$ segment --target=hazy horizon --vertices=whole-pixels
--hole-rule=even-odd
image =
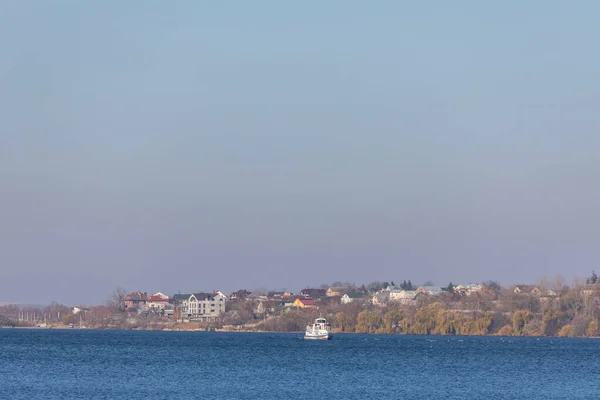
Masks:
[[[227,292],[243,288],[298,288],[336,281],[432,280],[438,284],[497,280],[503,283],[535,283],[540,277],[584,277],[597,268],[600,252],[600,189],[595,180],[600,174],[600,55],[593,50],[600,35],[600,3],[548,1],[492,4],[469,1],[416,3],[343,1],[288,3],[269,1],[216,3],[194,2],[84,2],[68,1],[7,2],[0,11],[0,236],[0,302],[102,304],[117,286],[133,291],[174,293],[218,289]]]

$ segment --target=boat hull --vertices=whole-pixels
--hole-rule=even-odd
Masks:
[[[313,335],[309,335],[305,334],[304,339],[307,340],[331,340],[331,339],[333,335],[329,334]]]

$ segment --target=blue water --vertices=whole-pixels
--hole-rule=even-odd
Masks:
[[[299,334],[181,332],[156,332],[0,329],[0,399],[366,399],[600,399],[600,341],[587,339],[407,336],[379,335],[338,335],[328,342],[302,340]]]

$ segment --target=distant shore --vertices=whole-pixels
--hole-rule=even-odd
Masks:
[[[139,331],[172,332],[205,332],[228,333],[250,333],[271,334],[275,333],[284,334],[294,334],[301,335],[305,332],[299,331],[274,331],[246,329],[224,329],[188,328],[141,329],[137,328],[130,329],[108,328],[95,328],[59,326],[44,327],[34,326],[18,326],[12,327],[2,326],[0,329],[31,330],[55,330],[78,331]],[[429,334],[425,335],[398,333],[368,333],[346,332],[335,332],[334,330],[333,335],[377,335],[400,336],[420,336],[443,337],[508,337],[512,338],[516,337],[543,338],[564,338],[595,339],[600,339],[600,336],[574,336],[570,337],[552,336],[540,336],[536,335],[522,336],[501,335],[497,333],[484,335],[463,335],[441,334]]]

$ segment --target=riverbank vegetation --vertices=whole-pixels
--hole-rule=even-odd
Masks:
[[[561,277],[551,281],[543,281],[538,285],[521,285],[521,289],[527,286],[527,291],[520,290],[515,286],[503,288],[496,282],[486,282],[483,290],[467,295],[452,291],[452,284],[442,293],[435,296],[421,295],[411,304],[401,304],[390,301],[383,305],[374,305],[371,301],[355,302],[346,305],[326,304],[315,310],[283,311],[267,316],[265,320],[256,325],[256,329],[279,331],[300,331],[308,323],[318,316],[327,317],[336,332],[437,335],[482,335],[527,336],[600,337],[599,320],[600,316],[600,281],[594,273],[582,283],[576,282],[569,288]]]
[[[293,308],[281,300],[265,300],[263,296],[232,299],[218,321],[185,323],[159,314],[124,308],[121,293],[117,293],[106,305],[89,307],[68,307],[56,303],[44,308],[20,308],[13,305],[0,306],[0,327],[65,327],[98,329],[175,330],[204,330],[302,332],[307,324],[321,315],[329,320],[335,332],[372,334],[470,335],[593,337],[600,337],[600,281],[594,273],[586,280],[568,287],[562,279],[541,282],[537,285],[525,285],[503,288],[496,282],[486,282],[480,290],[467,294],[456,290],[451,283],[440,293],[435,295],[421,293],[407,303],[388,301],[382,304],[373,304],[372,298],[386,288],[386,283],[376,282],[362,286],[363,297],[344,304],[338,299],[326,297],[315,299],[316,308]],[[415,288],[410,281],[403,281],[402,285],[407,291]]]

